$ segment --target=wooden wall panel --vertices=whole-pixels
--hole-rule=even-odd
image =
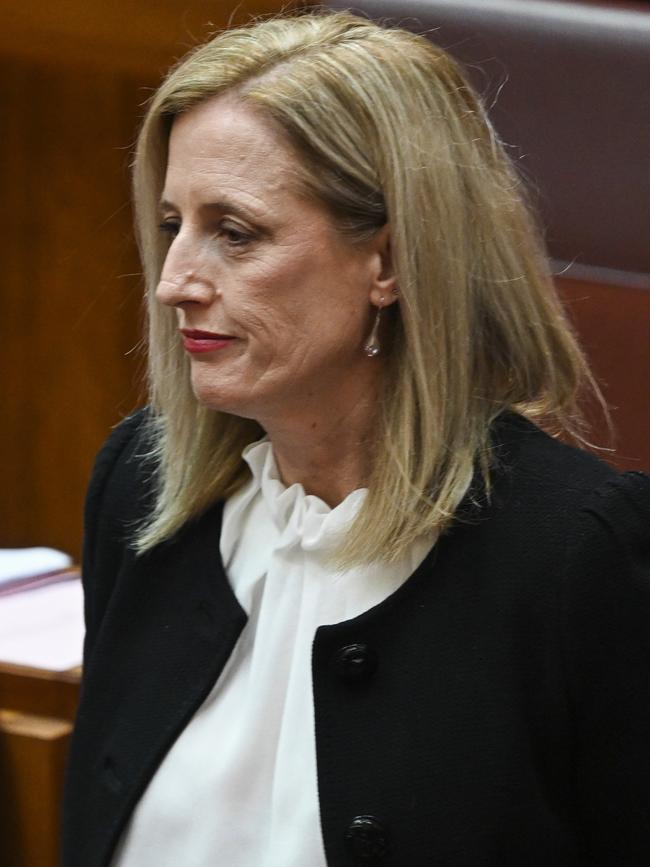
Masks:
[[[94,454],[111,427],[138,403],[140,361],[135,351],[140,335],[141,289],[139,265],[132,237],[128,165],[142,105],[170,63],[209,32],[252,15],[280,9],[280,0],[248,2],[193,0],[180,4],[159,0],[94,4],[83,0],[64,0],[60,3],[26,0],[5,16],[0,40],[0,186],[3,206],[2,317],[0,348],[0,451],[0,546],[53,545],[80,556],[82,500]]]
[[[0,513],[0,546],[50,544],[79,554],[81,496],[94,452],[110,426],[136,402],[136,356],[128,354],[139,340],[139,268],[131,233],[128,182],[129,147],[133,137],[141,96],[137,83],[100,70],[79,70],[0,59],[0,90],[5,122],[0,144],[0,178],[5,216],[0,357],[3,421],[0,430],[2,462]]]
[[[273,14],[281,9],[311,4],[302,0],[187,0],[180,2],[174,0],[115,0],[111,3],[94,0],[25,0],[12,4],[11,13],[3,17],[0,39],[0,51],[6,55],[55,60],[57,64],[70,63],[86,67],[94,65],[110,70],[129,70],[145,77],[153,75],[155,79],[177,58],[198,42],[204,41],[211,32],[248,21],[252,16]]]

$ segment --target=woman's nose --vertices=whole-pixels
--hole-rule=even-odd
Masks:
[[[211,282],[192,269],[178,271],[171,273],[164,268],[156,290],[156,298],[160,303],[170,306],[176,306],[186,303],[197,303],[206,304],[213,300],[218,294]]]

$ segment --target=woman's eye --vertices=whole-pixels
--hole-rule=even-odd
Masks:
[[[231,246],[236,247],[240,247],[250,243],[253,239],[252,235],[248,232],[242,229],[232,225],[222,225],[219,229],[219,233],[226,241]]]
[[[253,235],[248,231],[233,225],[220,225],[217,231],[216,236],[224,239],[227,245],[233,247],[242,247],[249,243],[253,240]],[[179,234],[181,226],[180,222],[173,220],[163,220],[159,225],[159,230],[173,239]]]
[[[180,224],[177,222],[169,220],[164,220],[159,224],[159,228],[163,233],[167,234],[172,238],[176,237],[180,229]]]

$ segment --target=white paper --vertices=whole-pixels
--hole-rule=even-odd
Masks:
[[[45,547],[34,547],[30,548],[10,549],[0,549],[0,586],[18,579],[27,578],[62,570],[71,567],[73,562],[70,556],[60,551]]]
[[[63,671],[81,664],[84,632],[82,585],[78,577],[40,588],[17,593],[0,598],[0,661],[55,671]]]

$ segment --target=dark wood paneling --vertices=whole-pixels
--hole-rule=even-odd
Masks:
[[[209,34],[233,24],[245,23],[253,16],[273,14],[281,9],[311,4],[286,0],[188,0],[179,3],[174,0],[118,0],[100,3],[84,0],[28,0],[11,4],[11,13],[3,16],[0,38],[0,52],[5,56],[24,57],[40,61],[47,57],[59,64],[71,63],[83,67],[97,66],[113,72],[128,70],[146,78],[152,75],[157,78],[175,58],[181,57],[190,47],[205,40]]]
[[[2,286],[3,338],[0,342],[1,398],[5,412],[0,431],[2,462],[0,513],[0,546],[46,544],[64,548],[76,556],[79,552],[81,504],[92,456],[110,426],[136,403],[137,356],[133,351],[139,339],[140,280],[136,253],[132,239],[128,174],[129,153],[142,95],[138,82],[100,70],[59,69],[48,64],[0,59],[0,94],[5,118],[10,118],[0,139],[0,176],[5,218]]]
[[[218,3],[196,0],[181,4],[151,0],[136,3],[90,4],[82,0],[55,3],[32,0],[12,6],[11,15],[5,16],[0,37],[0,125],[0,186],[3,198],[2,338],[0,348],[2,424],[0,428],[0,546],[53,545],[80,556],[82,499],[94,454],[111,427],[139,402],[141,361],[136,350],[140,335],[142,289],[131,224],[129,174],[131,150],[143,104],[170,63],[215,28],[280,9],[280,0]]]

